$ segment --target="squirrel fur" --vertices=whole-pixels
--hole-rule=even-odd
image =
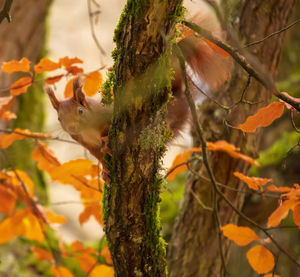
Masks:
[[[59,120],[64,130],[68,132],[71,137],[86,148],[101,162],[103,162],[104,153],[107,151],[108,131],[113,112],[113,107],[104,105],[96,100],[86,96],[82,90],[82,80],[78,76],[73,83],[73,97],[60,101],[57,99],[52,88],[47,87],[46,90],[53,106],[57,112]],[[178,44],[180,48],[188,66],[187,75],[190,80],[197,78],[208,85],[211,89],[215,89],[220,85],[226,81],[229,76],[230,61],[214,51],[205,41],[193,34],[181,40]],[[172,57],[171,64],[175,71],[172,83],[172,90],[173,96],[167,106],[167,122],[168,126],[175,136],[181,131],[189,117],[189,109],[185,94],[185,86],[178,62],[177,57]],[[210,19],[204,18],[198,14],[192,18],[193,22],[208,29],[213,32],[217,30],[215,24],[210,27],[205,26]]]

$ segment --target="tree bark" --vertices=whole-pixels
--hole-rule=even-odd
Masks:
[[[204,179],[189,174],[183,204],[175,223],[172,238],[169,245],[168,263],[170,276],[190,277],[201,276],[222,276],[222,266],[218,240],[218,228],[211,211],[203,210],[195,196],[200,199],[208,206],[212,206],[213,185],[207,179],[207,173],[205,167],[200,163],[192,166]],[[244,97],[249,101],[260,103],[255,105],[239,104],[228,115],[219,107],[209,101],[205,101],[201,106],[199,112],[199,119],[205,132],[205,137],[207,141],[225,140],[241,148],[241,152],[256,158],[261,136],[260,130],[254,134],[244,135],[240,131],[224,126],[224,117],[231,125],[236,126],[244,121],[247,116],[254,113],[259,107],[267,105],[272,95],[256,81],[252,79]],[[240,1],[233,17],[233,22],[238,22],[235,27],[239,31],[240,43],[243,45],[263,38],[269,34],[286,26],[288,20],[295,1],[291,0],[269,0],[267,1]],[[249,167],[245,162],[231,158],[227,154],[217,153],[210,155],[209,161],[217,182],[238,190],[243,189],[243,184],[233,176],[233,172],[237,171],[247,175]],[[252,47],[248,48],[249,53],[253,54],[264,67],[274,78],[279,62],[284,33],[280,34]],[[241,68],[236,67],[230,84],[226,90],[220,92],[213,97],[220,103],[230,106],[239,100],[243,90],[246,86],[248,78]],[[238,218],[234,211],[221,199],[217,196],[218,212],[222,225],[229,223],[236,223]],[[241,208],[243,204],[245,195],[221,188],[225,194],[237,208]],[[227,239],[222,238],[221,243],[224,256],[226,261],[230,251],[230,244]],[[194,144],[199,146],[199,141],[194,137]],[[256,60],[254,58],[250,58],[251,63]]]
[[[104,210],[105,230],[114,265],[115,276],[166,276],[165,244],[160,236],[159,209],[158,205],[160,201],[159,195],[162,178],[159,174],[160,162],[165,149],[164,142],[168,139],[164,117],[164,107],[169,97],[171,85],[169,63],[169,44],[174,35],[174,28],[176,22],[183,12],[181,0],[164,1],[150,0],[136,1],[128,0],[115,33],[116,48],[113,54],[115,60],[114,69],[115,73],[114,92],[114,116],[110,133],[110,145],[112,156],[107,161],[111,182],[105,186],[104,199]]]
[[[13,22],[9,23],[5,18],[0,25],[0,63],[14,59],[18,60],[26,56],[31,62],[32,67],[39,58],[43,55],[46,31],[46,17],[51,0],[13,0],[10,13]],[[13,128],[17,127],[34,131],[43,131],[45,127],[45,95],[41,83],[36,83],[29,89],[27,93],[18,97],[14,107],[15,112],[17,112],[17,118],[13,123],[4,121],[0,123],[1,128]],[[36,185],[36,193],[42,203],[47,203],[46,182],[42,173],[37,168],[35,163],[31,158],[31,153],[34,147],[32,141],[25,140],[14,143],[7,151],[10,160],[9,162],[1,158],[1,168],[8,166],[24,170],[32,177]],[[3,73],[0,69],[0,97],[5,96],[9,94],[9,86],[21,76],[18,73],[12,74]],[[0,9],[6,1],[0,0]]]

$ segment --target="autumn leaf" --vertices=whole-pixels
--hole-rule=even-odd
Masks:
[[[300,204],[298,201],[294,208],[293,213],[293,219],[295,224],[300,228]]]
[[[67,56],[63,57],[65,58],[60,58],[59,61],[60,65],[66,68],[66,69],[76,63],[82,63],[84,62],[80,59],[76,57],[72,58],[70,58]]]
[[[73,79],[70,79],[67,83],[65,87],[64,93],[64,97],[67,98],[72,97],[73,95],[73,83],[75,79],[76,78],[71,78]]]
[[[271,273],[267,274],[262,277],[281,277],[279,275]]]
[[[96,251],[91,247],[85,247],[82,242],[78,241],[74,241],[70,246],[70,248],[72,251],[73,252],[78,252],[84,254],[82,253],[89,254],[96,254]]]
[[[240,153],[240,148],[234,146],[234,145],[227,142],[223,140],[219,140],[221,141],[211,142],[207,142],[207,150],[210,151],[216,151],[225,152],[232,157],[236,159],[242,159],[248,163],[252,164],[253,165],[259,166],[259,165],[255,160],[250,157]]]
[[[40,60],[39,63],[34,66],[34,69],[37,74],[43,73],[47,71],[53,71],[60,68],[60,63],[57,63],[52,61],[48,58],[44,58]]]
[[[102,264],[101,265],[97,265],[92,271],[90,274],[90,277],[97,277],[101,276],[102,277],[114,277],[114,271],[113,267]]]
[[[211,41],[205,38],[202,38],[203,42],[204,40],[208,46],[214,51],[219,54],[224,58],[229,58],[230,56],[230,54],[223,49],[221,48]]]
[[[13,142],[17,140],[21,140],[28,137],[35,138],[51,138],[51,135],[47,134],[38,133],[36,132],[32,132],[27,129],[21,129],[17,128],[10,134],[2,134],[0,137],[0,148],[4,149],[10,146]]]
[[[251,242],[255,240],[260,240],[260,239],[252,229],[247,227],[242,227],[232,224],[228,224],[220,228],[223,232],[223,235],[230,239],[231,240],[233,240],[237,245],[242,246],[248,245]]]
[[[282,220],[288,216],[289,210],[294,209],[294,208],[297,203],[295,199],[290,199],[283,201],[283,203],[269,216],[268,220],[267,227],[275,227],[279,225],[281,221]]]
[[[263,274],[268,272],[272,270],[275,264],[274,258],[272,253],[264,246],[260,245],[256,245],[249,250],[246,255],[249,263],[254,270],[259,274]]]
[[[66,268],[62,266],[56,266],[52,265],[51,268],[51,272],[54,276],[55,277],[74,277],[74,275]]]
[[[30,68],[30,62],[27,58],[23,57],[20,61],[13,60],[8,62],[3,62],[2,65],[2,70],[7,73],[20,72],[29,72]]]
[[[27,173],[21,170],[15,169],[17,170],[12,170],[7,172],[6,174],[11,177],[10,180],[13,186],[17,188],[23,192],[23,188],[22,186],[24,185],[29,196],[32,197],[34,196],[34,183]]]
[[[75,66],[71,66],[67,68],[68,73],[72,74],[73,75],[77,75],[83,72],[83,68],[82,68]]]
[[[250,189],[257,190],[258,190],[258,188],[263,186],[267,184],[268,183],[274,181],[271,179],[264,178],[252,177],[246,176],[238,172],[234,172],[233,174],[238,178],[246,183]]]
[[[9,96],[7,97],[1,97],[0,100],[0,118],[6,120],[15,119],[16,117],[16,115],[10,111],[11,108],[15,100],[15,97],[13,96]]]
[[[5,187],[5,182],[2,181],[2,185],[0,185],[0,204],[1,202],[0,208],[0,212],[3,213],[4,213],[9,216],[12,215],[16,204],[17,197],[15,193],[9,188],[6,185]]]
[[[271,124],[273,121],[281,116],[284,110],[284,104],[279,102],[274,102],[272,103],[266,107],[259,109],[255,115],[251,116],[248,117],[244,123],[239,125],[238,128],[244,132],[255,132],[256,128],[261,127],[265,127]]]
[[[67,221],[65,217],[60,215],[55,214],[51,211],[48,211],[46,214],[47,221],[50,223],[64,224]]]
[[[32,77],[22,77],[11,85],[10,90],[10,94],[14,96],[16,96],[26,92],[28,87],[30,87],[32,84]]]
[[[268,191],[277,192],[288,192],[292,190],[292,188],[284,186],[280,187],[278,187],[274,185],[270,185],[266,188]]]
[[[189,29],[184,31],[183,31],[181,36],[176,39],[176,41],[177,43],[186,38],[196,33],[191,29]]]
[[[35,240],[41,243],[44,239],[44,235],[39,222],[35,215],[33,215],[30,211],[26,210],[19,210],[12,216],[7,218],[0,223],[0,245],[7,242],[15,237],[24,235],[28,240]]]
[[[50,85],[60,81],[61,79],[64,75],[65,74],[61,74],[59,75],[54,76],[50,77],[49,77],[45,79],[45,83],[49,84]]]
[[[48,251],[42,248],[38,247],[31,247],[31,251],[32,251],[36,259],[39,260],[53,261],[53,257],[51,253]]]
[[[83,89],[86,95],[88,96],[92,96],[96,94],[99,90],[100,87],[102,83],[102,76],[100,72],[96,71],[88,74],[85,79],[83,85]]]
[[[3,113],[0,118],[4,120],[7,120],[16,119],[17,117],[15,113],[8,111],[7,111]]]
[[[109,249],[107,245],[102,249],[101,253],[101,257],[102,255],[105,259],[107,263],[108,264],[112,265],[113,263]]]
[[[54,155],[54,153],[47,145],[42,142],[39,141],[37,147],[33,150],[32,155],[32,159],[38,162],[37,166],[39,170],[44,170],[50,173],[55,169],[61,165],[61,164],[58,160]]]
[[[187,169],[188,168],[186,164],[183,164],[187,162],[191,154],[191,150],[187,150],[182,153],[178,154],[173,161],[172,165],[168,171],[169,172],[168,175],[167,180],[169,181],[173,181],[179,173],[185,172]],[[183,165],[180,165],[181,164]]]
[[[79,223],[82,225],[87,222],[90,218],[91,216],[95,216],[94,217],[98,223],[102,226],[104,226],[103,218],[102,214],[102,210],[100,202],[100,199],[99,201],[87,204],[86,204],[84,209],[79,216]]]

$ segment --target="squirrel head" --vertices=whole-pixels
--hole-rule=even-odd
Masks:
[[[73,95],[71,98],[60,101],[56,98],[55,94],[52,88],[48,87],[47,86],[46,91],[51,101],[52,105],[56,110],[58,115],[58,119],[60,122],[64,130],[68,132],[71,136],[73,135],[77,135],[84,129],[88,128],[93,120],[92,116],[92,112],[89,105],[88,100],[82,90],[82,81],[80,77],[79,77],[74,80],[73,85]]]

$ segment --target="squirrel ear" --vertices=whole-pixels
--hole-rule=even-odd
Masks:
[[[75,101],[76,102],[85,107],[87,107],[87,103],[85,97],[85,95],[82,90],[82,81],[83,83],[82,77],[78,76],[73,82],[73,98]]]
[[[52,88],[48,87],[45,88],[47,89],[45,89],[49,97],[53,107],[57,110],[59,109],[60,102],[56,97]]]

